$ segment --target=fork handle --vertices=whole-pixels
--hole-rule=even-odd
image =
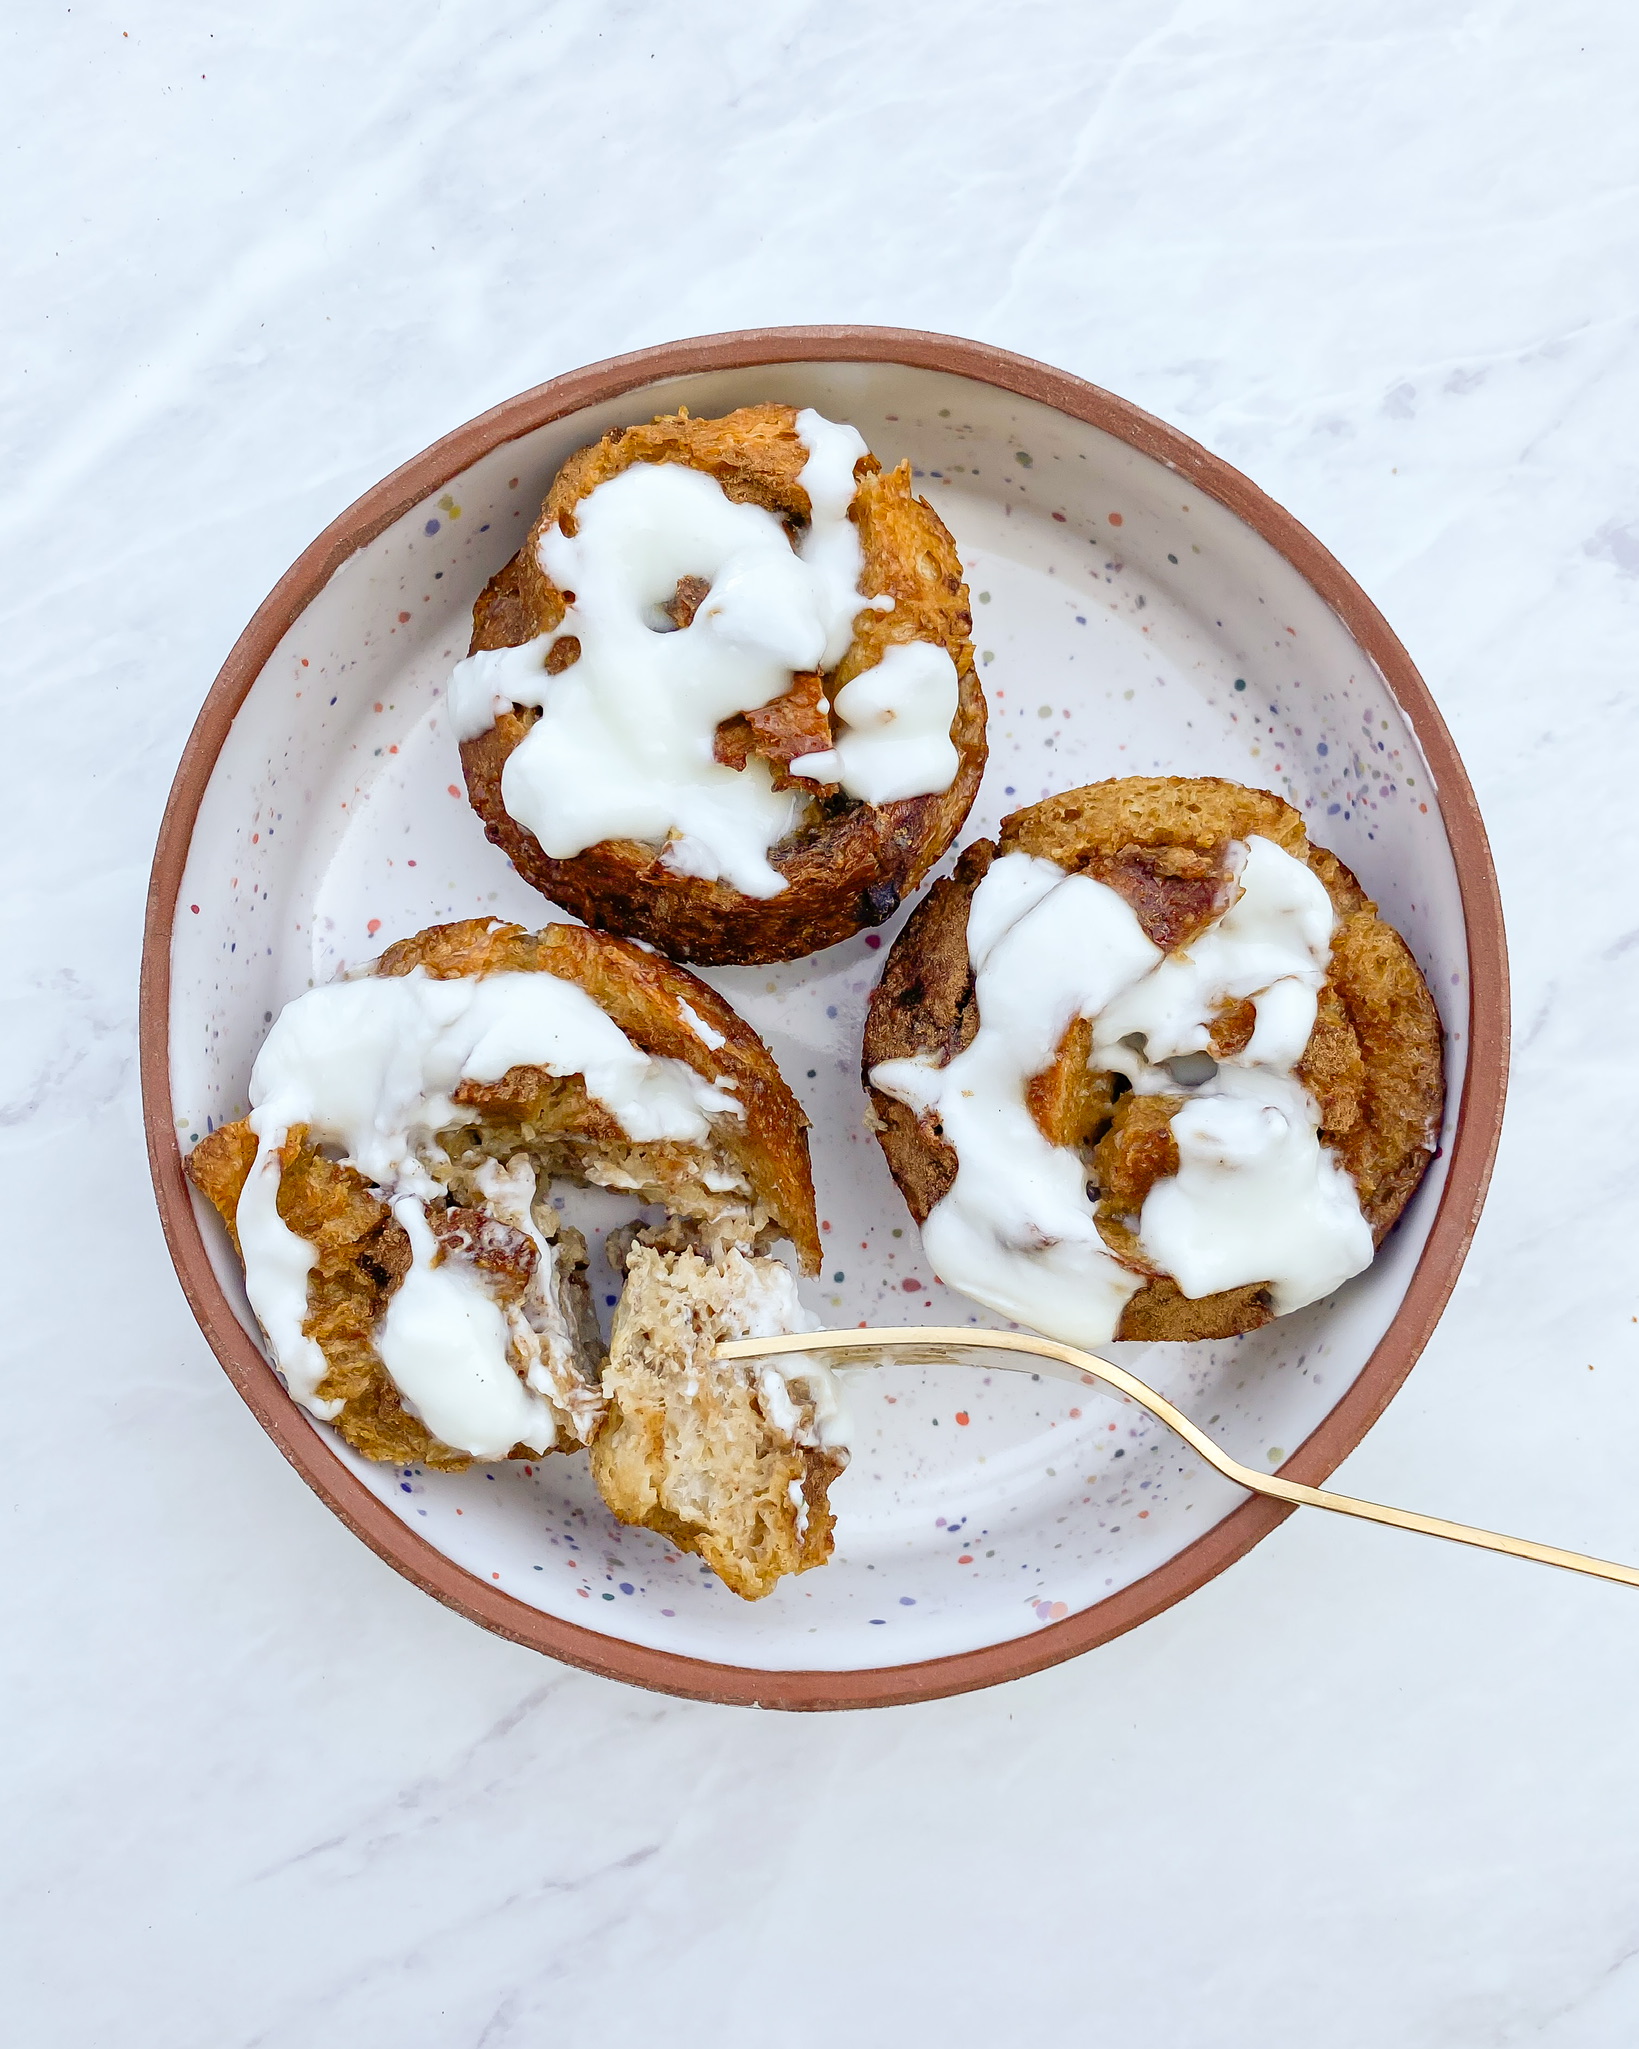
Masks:
[[[1305,1505],[1585,1574],[1632,1586],[1639,1586],[1639,1568],[1441,1518],[1307,1486],[1272,1475],[1258,1475],[1244,1468],[1245,1484],[1266,1495],[1300,1505]]]
[[[1231,1457],[1173,1404],[1127,1370],[1073,1346],[1023,1332],[980,1331],[972,1328],[926,1326],[815,1332],[725,1341],[715,1348],[720,1359],[747,1359],[777,1354],[875,1352],[879,1363],[959,1363],[959,1354],[983,1354],[999,1369],[1047,1373],[1086,1385],[1103,1381],[1168,1426],[1220,1474],[1243,1488],[1295,1506],[1307,1506],[1638,1587],[1639,1568],[1504,1534],[1308,1486],[1276,1474],[1261,1473]]]

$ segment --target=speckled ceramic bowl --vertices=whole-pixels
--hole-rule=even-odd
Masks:
[[[487,842],[465,798],[440,686],[466,645],[473,597],[517,544],[561,460],[612,426],[684,404],[703,414],[778,399],[854,422],[886,463],[907,455],[962,548],[991,713],[991,764],[964,839],[1049,791],[1124,772],[1212,773],[1277,790],[1352,867],[1414,947],[1446,1021],[1450,1091],[1443,1152],[1373,1266],[1331,1299],[1230,1344],[1115,1348],[1243,1458],[1318,1483],[1359,1440],[1411,1368],[1453,1285],[1487,1182],[1501,1115],[1506,1059],[1506,968],[1494,873],[1466,777],[1428,692],[1385,621],[1324,548],[1244,478],[1174,430],[1073,377],[971,342],[885,329],[781,329],[676,343],[554,379],[455,432],[366,494],[302,555],[246,629],[209,694],[178,773],[155,860],[144,969],[143,1056],[149,1143],[162,1216],[183,1286],[218,1357],[270,1435],[330,1507],[399,1572],[492,1630],[604,1674],[712,1700],[819,1708],[912,1700],[998,1681],[1086,1650],[1178,1601],[1250,1548],[1285,1512],[1217,1481],[1145,1416],[1098,1393],[957,1369],[898,1369],[857,1379],[853,1465],[837,1486],[838,1557],[749,1607],[658,1537],[610,1521],[577,1458],[443,1475],[366,1464],[289,1401],[263,1355],[224,1233],[189,1193],[181,1158],[209,1124],[238,1114],[266,1022],[291,996],[429,922],[488,912],[539,925],[552,913]],[[827,1322],[990,1322],[933,1281],[863,1118],[856,1072],[862,1013],[892,927],[786,967],[710,974],[764,1035],[811,1115],[827,1267],[807,1298]],[[594,1234],[622,1212],[582,1206]]]

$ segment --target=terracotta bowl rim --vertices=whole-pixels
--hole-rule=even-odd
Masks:
[[[366,492],[321,533],[278,582],[234,645],[202,705],[169,793],[153,861],[146,913],[139,1018],[141,1081],[150,1166],[166,1240],[186,1297],[219,1362],[268,1434],[308,1484],[359,1538],[416,1586],[494,1633],[583,1669],[651,1689],[716,1703],[799,1709],[853,1708],[930,1700],[1038,1671],[1118,1637],[1192,1593],[1250,1550],[1292,1511],[1260,1497],[1247,1501],[1165,1564],[1091,1608],[1021,1638],[909,1665],[844,1671],[763,1671],[637,1646],[540,1612],[458,1566],[390,1512],[296,1408],[234,1312],[213,1270],[182,1166],[170,1091],[170,971],[173,922],[198,809],[235,715],[279,642],[344,561],[491,450],[565,416],[669,377],[798,362],[888,363],[956,375],[1047,405],[1154,457],[1251,526],[1307,580],[1371,658],[1412,727],[1429,766],[1455,866],[1469,945],[1468,1058],[1445,1184],[1428,1239],[1394,1319],[1358,1376],[1325,1419],[1278,1470],[1292,1479],[1319,1485],[1359,1442],[1410,1373],[1449,1297],[1477,1224],[1499,1140],[1508,1073],[1508,980],[1505,937],[1495,868],[1473,791],[1445,723],[1409,655],[1370,599],[1319,541],[1236,469],[1176,429],[1114,394],[1059,369],[974,340],[897,328],[842,325],[765,328],[679,340],[581,367],[507,400],[443,437]]]

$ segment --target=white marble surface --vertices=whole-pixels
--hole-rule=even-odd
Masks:
[[[2,876],[7,1435],[5,2005],[17,2041],[140,2049],[613,2042],[852,2044],[1134,2041],[1275,2049],[1605,2049],[1639,2029],[1638,1604],[1620,1590],[1302,1517],[1182,1608],[1079,1663],[990,1694],[872,1715],[786,1719],[651,1698],[552,1666],[445,1614],[358,1546],[280,1461],[209,1356],[173,1281],[149,1200],[132,1057],[138,932],[149,848],[175,758],[208,680],[252,608],[303,543],[361,489],[451,424],[557,369],[673,335],[771,321],[872,320],[967,332],[1065,364],[1168,416],[1253,474],[1354,568],[1409,644],[1452,723],[1492,829],[1510,923],[1518,1012],[1516,1082],[1494,1191],[1464,1280],[1425,1361],[1340,1478],[1355,1490],[1639,1558],[1639,1204],[1622,1051],[1639,984],[1627,819],[1639,754],[1639,416],[1633,147],[1639,28],[1623,9],[1373,0],[973,5],[388,5],[302,0],[260,11],[18,4],[6,19],[6,489],[0,511],[11,773]]]

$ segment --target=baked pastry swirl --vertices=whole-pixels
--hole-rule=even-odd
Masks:
[[[1442,1033],[1432,999],[1409,950],[1335,854],[1309,844],[1300,814],[1275,796],[1212,778],[1115,779],[1047,799],[1004,820],[999,840],[968,847],[951,879],[936,884],[895,943],[869,1007],[863,1067],[879,1141],[937,1269],[955,1287],[1021,1321],[1073,1342],[1228,1337],[1322,1296],[1363,1267],[1408,1202],[1437,1146],[1443,1099]]]
[[[451,679],[450,708],[469,795],[490,836],[529,883],[582,919],[702,965],[797,958],[887,919],[951,843],[972,802],[985,761],[985,708],[973,661],[967,591],[954,544],[936,512],[913,492],[909,464],[884,472],[855,430],[785,405],[759,404],[710,420],[679,413],[611,432],[564,463],[523,546],[476,602],[470,654]]]
[[[187,1159],[189,1177],[220,1213],[245,1267],[247,1291],[291,1395],[368,1458],[447,1469],[610,1444],[594,1470],[615,1513],[700,1552],[747,1598],[768,1592],[782,1574],[824,1562],[830,1551],[829,1485],[846,1463],[834,1386],[823,1366],[786,1377],[767,1368],[715,1367],[707,1393],[718,1428],[698,1425],[700,1367],[716,1338],[812,1327],[773,1243],[788,1238],[807,1272],[820,1255],[803,1115],[758,1036],[721,997],[678,966],[613,937],[562,923],[536,933],[482,919],[431,928],[389,948],[368,971],[295,999],[276,1019],[252,1072],[250,1116],[213,1130]],[[653,1299],[655,1262],[672,1263],[667,1332],[625,1314],[607,1362],[588,1294],[586,1241],[557,1215],[551,1185],[564,1180],[600,1186],[669,1213],[669,1232],[620,1234],[614,1254]]]

